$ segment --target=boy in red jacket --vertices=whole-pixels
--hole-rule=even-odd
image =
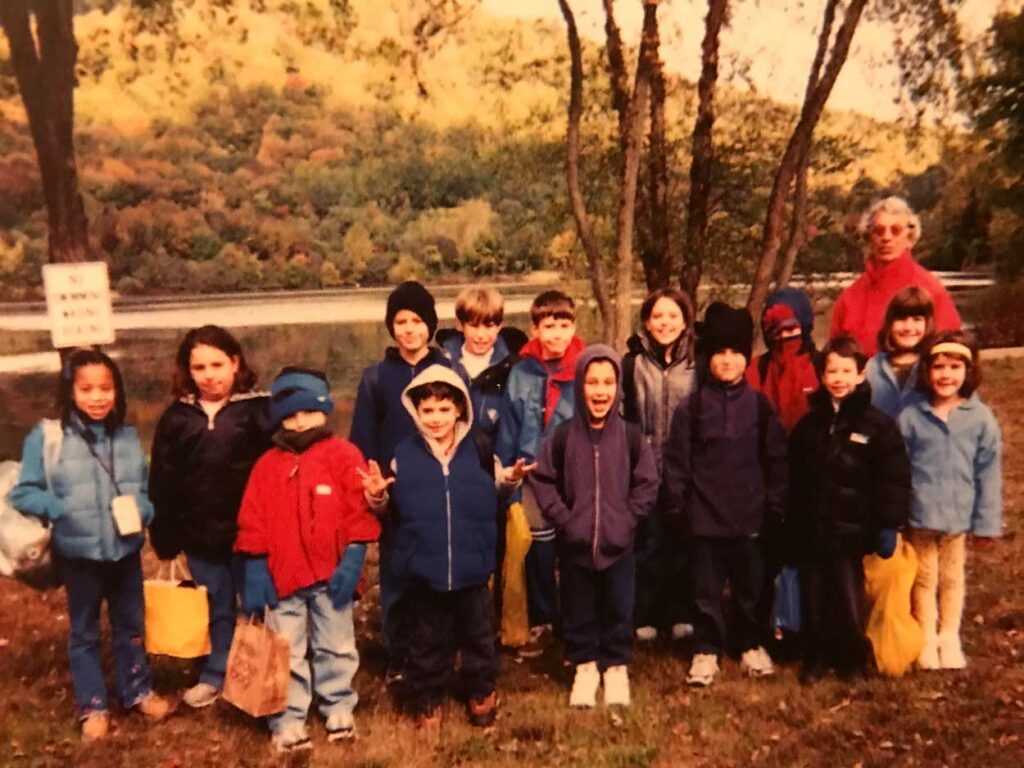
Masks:
[[[358,471],[367,469],[362,454],[353,444],[332,435],[325,421],[334,408],[324,373],[298,368],[284,368],[271,387],[270,418],[280,427],[273,437],[274,446],[255,464],[241,505],[235,551],[245,555],[242,609],[248,614],[270,608],[267,627],[289,639],[291,679],[285,711],[268,718],[274,748],[281,753],[312,748],[305,723],[315,686],[329,741],[355,738],[353,713],[358,697],[351,684],[358,666],[352,605],[359,586],[367,544],[379,538],[379,522],[369,513]]]

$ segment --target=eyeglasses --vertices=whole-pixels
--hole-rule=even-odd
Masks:
[[[872,235],[875,237],[883,237],[887,232],[893,237],[897,237],[901,235],[905,228],[903,224],[893,224],[888,226],[882,225],[875,225],[872,230]]]

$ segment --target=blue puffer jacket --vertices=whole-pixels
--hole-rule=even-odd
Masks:
[[[898,421],[911,461],[913,489],[909,522],[912,527],[952,534],[967,532],[984,537],[998,537],[1002,531],[1001,432],[994,415],[975,393],[950,413],[947,422],[936,415],[929,401],[923,400],[906,407],[900,414]]]
[[[444,592],[485,584],[495,570],[496,560],[498,496],[493,475],[483,468],[480,452],[471,434],[472,410],[470,405],[469,421],[456,424],[456,446],[445,459],[439,459],[423,434],[417,434],[400,442],[396,449],[392,467],[396,476],[391,495],[394,514],[392,560],[396,572],[402,579],[424,579],[433,590]],[[468,396],[464,383],[453,370],[435,366],[425,371],[410,384],[409,388],[433,381],[444,381],[460,388]],[[403,396],[412,419],[416,412],[409,399]]]
[[[117,532],[111,511],[112,500],[117,494],[135,496],[143,524],[148,525],[153,519],[154,511],[147,494],[147,463],[136,430],[127,426],[120,427],[111,439],[99,423],[84,423],[74,414],[64,428],[59,461],[53,471],[49,488],[44,468],[42,423],[38,424],[24,440],[20,478],[10,493],[10,503],[22,512],[49,519],[53,527],[53,545],[63,557],[101,561],[116,561],[139,550],[144,540],[143,533],[121,537]],[[117,489],[100,461],[109,466],[112,456]]]
[[[918,379],[918,364],[914,365],[905,385],[901,387],[887,353],[880,352],[870,358],[866,366],[867,380],[871,388],[871,404],[893,419],[897,419],[901,411],[909,404],[922,400],[925,396],[916,387]]]

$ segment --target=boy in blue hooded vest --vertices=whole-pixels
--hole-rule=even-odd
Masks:
[[[450,368],[434,365],[419,374],[402,393],[403,403],[419,432],[397,444],[387,478],[371,460],[362,481],[373,510],[387,513],[387,524],[392,531],[395,574],[405,586],[406,625],[409,631],[406,682],[419,727],[436,731],[441,722],[441,707],[453,670],[456,650],[461,654],[460,676],[472,725],[491,726],[497,715],[497,698],[495,689],[498,667],[493,608],[488,583],[496,564],[498,484],[519,482],[530,469],[521,461],[504,472],[483,438],[474,428],[472,402],[463,379]]]

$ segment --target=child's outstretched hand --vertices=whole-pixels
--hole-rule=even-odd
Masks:
[[[524,459],[519,458],[516,463],[507,470],[506,477],[507,481],[511,483],[519,483],[533,471],[537,466],[537,462],[526,464]]]
[[[371,497],[378,498],[384,495],[390,485],[396,481],[394,477],[384,477],[378,464],[375,460],[369,460],[366,472],[360,468],[355,469],[362,481],[364,491]]]

